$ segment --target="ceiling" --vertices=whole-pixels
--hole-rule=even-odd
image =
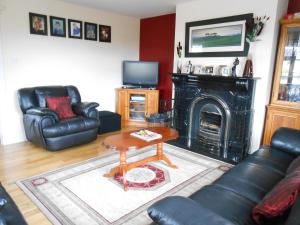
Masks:
[[[109,11],[121,14],[140,18],[144,18],[161,15],[172,13],[174,13],[176,4],[184,2],[189,2],[192,0],[59,0],[65,2],[77,4],[88,7],[100,9],[102,10]]]

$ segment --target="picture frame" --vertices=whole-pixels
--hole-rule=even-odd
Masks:
[[[195,65],[194,68],[193,73],[199,75],[199,74],[203,74],[203,66],[201,65]]]
[[[66,37],[66,19],[64,18],[52,16],[50,16],[50,32],[51,36],[62,37]]]
[[[94,23],[86,22],[84,24],[84,39],[87,40],[97,41],[98,39],[98,25]]]
[[[82,21],[70,19],[68,19],[68,34],[69,38],[80,39],[82,39]]]
[[[185,36],[185,57],[224,57],[243,56],[247,56],[249,48],[249,44],[246,40],[246,24],[250,22],[253,17],[253,13],[248,13],[250,14],[245,14],[227,17],[198,21],[190,22],[186,23]]]
[[[29,16],[30,34],[43,35],[47,36],[48,34],[47,16],[45,15],[35,13],[31,13],[30,11]]]
[[[218,65],[215,70],[215,74],[217,75],[224,76],[229,76],[230,74],[230,67],[226,65]]]
[[[210,75],[214,75],[214,66],[205,66],[205,74]]]
[[[191,69],[189,65],[187,64],[185,65],[183,65],[182,68],[182,73],[185,74],[189,74],[191,71]]]
[[[110,43],[111,41],[111,26],[103,25],[99,25],[99,41],[101,42],[105,42]]]

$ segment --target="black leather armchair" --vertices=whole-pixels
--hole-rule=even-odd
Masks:
[[[69,147],[86,143],[96,139],[99,124],[98,115],[98,111],[96,108],[100,104],[92,102],[89,103],[85,102],[81,102],[81,98],[78,89],[73,86],[41,86],[39,87],[25,88],[18,90],[19,103],[23,114],[23,121],[25,130],[26,138],[30,141],[49,150],[53,151],[63,149]],[[46,96],[56,97],[65,96],[69,96],[71,100],[72,110],[78,116],[68,119],[60,120],[56,112],[51,110],[46,107]]]

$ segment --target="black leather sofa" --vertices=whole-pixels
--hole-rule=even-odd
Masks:
[[[63,149],[69,147],[86,143],[95,140],[97,137],[98,126],[99,126],[98,112],[96,108],[100,104],[93,102],[81,102],[81,97],[77,88],[73,86],[39,86],[41,87],[23,88],[18,91],[19,104],[23,113],[23,120],[26,137],[27,139],[35,144],[52,151]],[[45,97],[47,96],[56,97],[69,96],[71,100],[72,110],[77,116],[69,119],[59,120],[57,113],[47,108],[46,107],[46,102]]]
[[[296,157],[300,155],[300,131],[286,128],[279,128],[272,137],[271,146],[267,147],[263,147],[226,173],[218,179],[212,184],[204,187],[187,198],[178,196],[173,196],[165,198],[153,204],[148,210],[148,214],[156,224],[165,225],[255,225],[251,215],[253,209],[263,198],[285,175],[287,169],[290,164]],[[285,215],[270,222],[269,225],[300,225],[300,196],[298,196],[294,205]]]
[[[14,202],[8,194],[2,185],[0,183],[0,225],[25,225],[27,224],[23,217],[18,208]]]

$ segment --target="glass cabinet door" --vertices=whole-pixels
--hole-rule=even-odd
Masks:
[[[129,110],[130,108],[129,115],[129,119],[134,120],[145,120],[145,115],[146,107],[145,109],[146,98],[145,94],[131,94],[130,92],[129,97]]]
[[[281,101],[299,103],[300,101],[300,27],[287,27],[287,34],[283,51],[284,56],[283,57],[282,67],[281,70],[279,88],[278,93],[277,100]]]

